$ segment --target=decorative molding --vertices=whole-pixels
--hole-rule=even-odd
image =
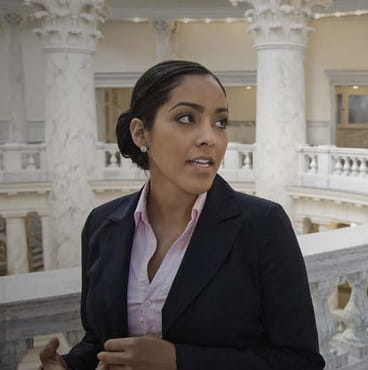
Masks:
[[[244,12],[251,7],[248,4],[240,8],[224,7],[215,7],[209,3],[207,7],[187,7],[179,6],[175,7],[175,2],[168,7],[165,8],[156,6],[140,8],[136,7],[123,7],[112,4],[110,14],[108,20],[123,20],[129,18],[135,18],[135,17],[152,19],[159,18],[171,19],[190,18],[194,19],[215,18],[225,18],[227,17],[244,18]]]
[[[355,85],[357,84],[368,85],[368,70],[355,70],[357,71],[349,70],[326,70],[325,73],[327,76],[331,85]]]
[[[332,0],[300,1],[292,1],[284,4],[280,1],[271,1],[245,0],[254,6],[254,9],[250,9],[245,12],[245,17],[252,23],[248,31],[253,34],[255,39],[255,49],[265,48],[292,47],[305,48],[307,43],[307,34],[313,29],[308,26],[308,22],[312,17],[312,6],[316,4],[330,4]],[[244,0],[228,0],[232,1],[232,5],[237,5],[237,3]]]
[[[307,126],[311,127],[315,127],[330,128],[331,126],[331,121],[329,120],[324,121],[314,120],[307,120]]]
[[[84,50],[90,52],[95,51],[97,42],[102,36],[98,28],[99,24],[104,22],[106,15],[106,6],[104,0],[90,0],[87,2],[83,1],[65,0],[61,1],[55,0],[25,0],[26,5],[33,6],[34,10],[33,16],[40,25],[32,31],[40,36],[43,43],[44,49],[55,50],[66,49]]]
[[[95,72],[95,88],[112,88],[133,87],[140,76],[144,72]],[[248,85],[256,85],[257,76],[256,75],[256,71],[218,71],[214,72],[224,86],[241,87]]]
[[[257,71],[214,71],[215,75],[219,78],[221,82],[224,86],[235,87],[242,87],[250,85],[255,86],[257,82]]]
[[[255,127],[256,123],[255,121],[243,121],[231,120],[229,123],[229,127]]]

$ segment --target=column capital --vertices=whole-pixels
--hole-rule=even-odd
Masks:
[[[5,31],[13,31],[18,29],[22,29],[29,26],[30,25],[32,25],[32,17],[27,14],[20,12],[10,12],[6,13],[0,14],[0,28],[4,30]]]
[[[26,5],[33,6],[34,10],[33,15],[39,26],[32,31],[40,36],[43,43],[43,48],[48,51],[57,50],[64,50],[80,52],[88,52],[92,53],[96,50],[97,42],[102,36],[101,32],[98,29],[99,24],[103,23],[105,19],[107,11],[107,6],[105,0],[25,0]]]
[[[153,19],[152,22],[151,22],[156,32],[163,33],[171,33],[173,30],[174,26],[174,22],[170,20],[166,19]]]
[[[246,11],[245,17],[250,18],[252,23],[249,30],[255,37],[255,49],[272,48],[306,48],[308,32],[314,29],[309,27],[308,23],[312,16],[312,6],[319,5],[327,6],[331,4],[331,0],[246,0],[255,7]]]

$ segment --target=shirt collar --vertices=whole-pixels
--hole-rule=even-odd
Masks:
[[[143,188],[134,213],[134,217],[136,228],[141,221],[148,225],[149,223],[147,215],[147,197],[149,190],[149,182],[147,182]],[[206,192],[199,195],[196,200],[193,206],[191,213],[191,218],[190,223],[198,219],[201,213],[205,203],[207,196],[207,192]]]

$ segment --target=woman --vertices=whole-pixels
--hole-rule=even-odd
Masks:
[[[228,111],[224,88],[214,74],[197,63],[182,61],[167,61],[152,67],[138,81],[133,92],[130,110],[119,117],[117,131],[119,149],[124,157],[130,157],[139,167],[150,170],[150,179],[140,192],[125,196],[96,208],[89,215],[82,234],[82,322],[87,334],[66,356],[57,355],[57,339],[52,340],[39,356],[46,370],[68,368],[82,370],[93,370],[100,360],[99,368],[110,369],[151,370],[269,370],[273,369],[312,370],[323,369],[324,362],[318,351],[318,342],[314,316],[303,259],[289,220],[281,206],[270,201],[236,192],[216,173],[226,151]]]

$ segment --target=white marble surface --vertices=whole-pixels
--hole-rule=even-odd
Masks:
[[[156,43],[156,63],[166,60],[174,58],[174,51],[172,42],[174,26],[173,22],[165,19],[156,19],[151,22],[155,31]]]
[[[87,215],[92,208],[94,203],[93,193],[88,183],[88,179],[93,178],[95,162],[96,118],[91,55],[82,53],[53,53],[49,52],[45,54],[47,59],[46,84],[46,128],[47,156],[52,184],[52,189],[49,200],[51,234],[54,238],[57,249],[59,266],[70,266],[77,265],[80,259],[79,252],[80,231]]]
[[[21,212],[9,212],[7,213],[2,213],[3,217],[5,217],[6,223],[6,234],[7,256],[7,271],[9,275],[14,274],[18,274],[25,273],[29,271],[28,264],[28,254],[26,237],[25,220],[25,213]]]
[[[77,266],[80,260],[80,232],[87,215],[94,205],[94,194],[87,181],[95,177],[96,152],[95,148],[97,132],[94,81],[92,62],[92,55],[95,50],[97,40],[102,36],[97,27],[103,19],[104,1],[92,0],[87,3],[81,0],[75,1],[67,0],[62,2],[55,0],[29,0],[28,3],[41,7],[43,11],[34,13],[41,26],[34,31],[40,35],[45,53],[46,64],[45,79],[46,83],[45,124],[48,168],[52,185],[49,201],[49,218],[50,230],[48,244],[52,250],[49,255],[57,254],[58,267]]]
[[[281,7],[280,3],[266,0],[250,0],[254,7],[245,14],[253,19],[249,30],[254,36],[254,44],[257,51],[258,62],[257,71],[257,116],[256,139],[257,147],[256,158],[256,187],[258,195],[274,200],[282,204],[291,216],[294,212],[292,202],[284,187],[294,183],[297,175],[297,162],[296,147],[306,143],[305,91],[304,50],[307,42],[308,24],[308,13],[314,2],[292,1]]]
[[[80,267],[38,272],[34,272],[26,274],[19,274],[11,276],[4,276],[0,277],[0,302],[5,304],[30,300],[35,300],[43,298],[68,295],[80,293],[81,287],[81,272]]]
[[[295,183],[298,171],[297,153],[296,148],[306,142],[304,69],[303,58],[304,51],[299,48],[274,48],[258,50],[257,115],[256,138],[256,155],[255,178],[257,195],[271,199],[280,203],[287,209],[289,214],[293,215],[292,202],[284,187]]]

